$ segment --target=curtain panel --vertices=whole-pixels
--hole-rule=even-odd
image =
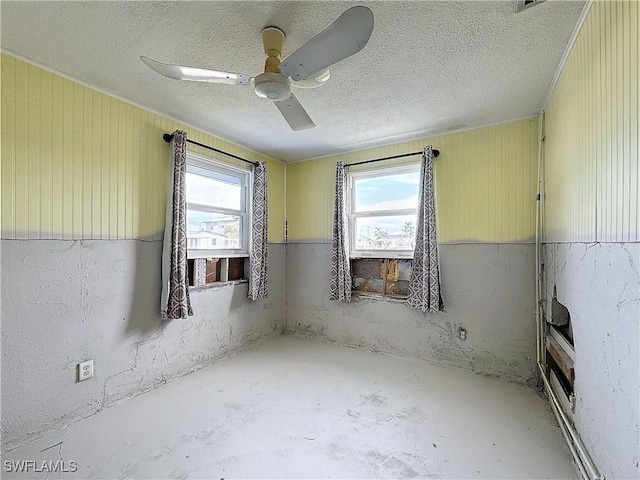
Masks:
[[[252,215],[252,230],[250,256],[250,272],[248,296],[253,300],[267,298],[268,294],[267,281],[268,277],[267,266],[268,230],[267,187],[267,174],[265,162],[260,162],[253,168]]]
[[[336,166],[335,201],[333,225],[333,232],[330,276],[329,295],[329,299],[347,302],[351,302],[351,277],[349,257],[349,241],[347,207],[346,203],[348,183],[346,168],[343,162],[338,162]]]
[[[427,146],[424,150],[421,162],[420,177],[418,214],[416,233],[416,241],[413,260],[412,273],[409,284],[407,304],[424,312],[437,312],[444,309],[444,304],[441,294],[439,263],[437,245],[433,163],[432,146]]]
[[[189,294],[188,277],[187,249],[186,214],[186,143],[187,135],[185,131],[178,130],[173,133],[168,181],[166,218],[163,248],[161,310],[162,317],[166,319],[174,319],[185,318],[189,315],[193,315]]]

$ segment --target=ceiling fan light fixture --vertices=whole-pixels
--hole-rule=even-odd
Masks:
[[[328,81],[330,77],[330,72],[328,68],[324,70],[316,73],[305,79],[301,80],[295,80],[291,79],[291,83],[294,87],[301,88],[305,88],[309,89],[318,87],[324,85]]]
[[[314,75],[315,79],[319,82],[326,82],[330,77],[330,72],[327,68],[325,71],[321,72],[318,73]]]
[[[289,79],[282,74],[267,72],[268,73],[263,73],[255,77],[255,83],[254,90],[257,96],[274,101],[281,101],[287,99],[291,93],[291,88]]]

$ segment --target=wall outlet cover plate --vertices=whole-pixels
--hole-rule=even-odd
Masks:
[[[94,360],[88,360],[78,364],[78,382],[86,380],[94,376]]]

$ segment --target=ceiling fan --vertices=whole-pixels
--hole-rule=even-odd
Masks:
[[[275,27],[268,27],[263,30],[262,35],[264,50],[267,57],[263,73],[253,77],[249,75],[161,63],[144,56],[140,57],[143,62],[158,73],[172,79],[236,85],[252,85],[257,96],[272,100],[291,128],[295,131],[316,127],[314,123],[291,91],[291,86],[310,88],[324,84],[329,77],[328,67],[360,51],[368,41],[373,29],[373,14],[368,7],[356,6],[345,11],[330,25],[283,61],[279,60],[283,50],[285,35],[283,31]]]

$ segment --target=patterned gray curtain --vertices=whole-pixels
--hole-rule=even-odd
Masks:
[[[252,233],[250,257],[250,272],[248,296],[253,300],[267,298],[268,294],[267,283],[267,257],[268,235],[267,226],[268,222],[267,211],[267,175],[265,162],[261,162],[254,166],[252,201]]]
[[[189,294],[187,254],[186,215],[186,194],[185,187],[186,165],[186,143],[187,135],[185,131],[178,130],[173,133],[171,145],[172,155],[171,154],[168,186],[167,207],[163,249],[162,278],[161,313],[163,318],[170,319],[187,318],[188,315],[193,315]]]
[[[329,292],[329,299],[347,302],[351,302],[351,278],[349,258],[349,245],[348,222],[346,204],[348,187],[346,169],[343,162],[337,162],[336,169],[335,200],[332,249]]]
[[[409,284],[407,304],[424,312],[436,312],[444,309],[444,303],[441,295],[439,265],[437,246],[434,188],[433,161],[432,147],[428,146],[424,150],[421,163],[421,180],[419,190],[419,201],[416,238],[416,243],[413,260],[412,273]]]

